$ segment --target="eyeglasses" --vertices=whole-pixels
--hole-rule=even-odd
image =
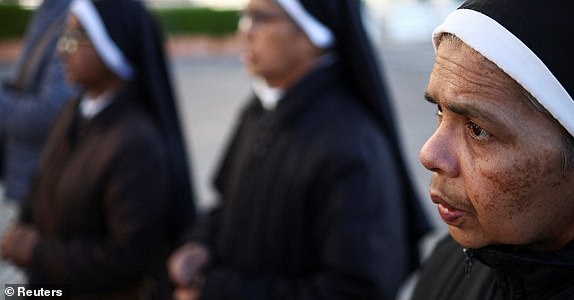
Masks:
[[[63,53],[70,54],[74,54],[78,49],[81,43],[89,43],[90,41],[88,37],[85,32],[77,30],[72,30],[64,32],[58,41],[58,50]]]
[[[245,11],[240,14],[239,23],[239,30],[244,31],[261,27],[261,25],[269,24],[270,23],[281,20],[289,20],[289,18],[283,14],[277,13],[268,12],[260,11]]]

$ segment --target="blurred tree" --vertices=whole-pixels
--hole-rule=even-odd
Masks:
[[[0,40],[21,37],[24,33],[27,27],[29,21],[34,11],[30,9],[24,9],[20,7],[18,1],[14,0],[0,0]]]

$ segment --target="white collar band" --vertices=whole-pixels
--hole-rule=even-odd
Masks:
[[[107,92],[95,98],[91,98],[86,95],[82,98],[79,104],[79,108],[83,118],[90,119],[94,117],[107,107],[112,101],[114,93],[112,92]]]
[[[458,9],[450,14],[441,25],[436,28],[433,33],[433,43],[436,52],[440,37],[444,33],[450,33],[456,36],[466,44],[494,63],[515,80],[543,105],[567,130],[574,137],[574,101],[560,82],[534,52],[513,34],[495,20],[479,12],[468,9]]]
[[[309,14],[298,0],[275,0],[291,17],[302,29],[306,34],[315,46],[323,49],[327,49],[331,47],[335,44],[335,38],[333,32],[326,26],[320,22],[310,14]]]
[[[267,110],[271,110],[275,109],[281,99],[283,93],[281,89],[275,88],[270,87],[265,81],[265,80],[259,77],[254,77],[251,82],[253,92],[257,97],[261,103],[262,106]]]
[[[133,78],[135,74],[135,70],[118,47],[110,37],[96,9],[91,1],[87,0],[75,0],[71,5],[70,11],[75,14],[83,26],[95,47],[98,53],[107,66],[117,75],[124,80],[129,80]]]

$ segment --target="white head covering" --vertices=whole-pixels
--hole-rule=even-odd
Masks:
[[[276,0],[276,1],[302,29],[306,34],[315,46],[324,49],[332,47],[335,42],[335,38],[333,32],[327,27],[310,14],[307,11],[298,0]]]
[[[513,1],[507,0],[467,0],[461,7],[450,14],[433,32],[433,43],[436,50],[440,42],[440,36],[444,33],[450,33],[456,36],[469,46],[494,63],[517,82],[543,105],[562,125],[574,137],[574,22],[571,15],[574,10],[574,0],[557,0],[549,2],[534,0]]]
[[[110,37],[98,12],[91,1],[87,0],[75,0],[71,5],[70,11],[76,15],[79,21],[82,25],[93,43],[96,50],[104,62],[116,75],[125,80],[132,79],[135,73],[135,70],[120,49]]]

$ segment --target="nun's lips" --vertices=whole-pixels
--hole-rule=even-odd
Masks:
[[[255,55],[254,54],[252,51],[244,50],[240,55],[240,59],[242,63],[247,64],[252,63],[254,60]]]
[[[437,204],[439,214],[445,223],[449,225],[456,225],[462,222],[462,217],[464,217],[465,213],[464,211],[458,209],[450,204],[443,198],[437,194],[431,192],[431,198],[433,202]]]

